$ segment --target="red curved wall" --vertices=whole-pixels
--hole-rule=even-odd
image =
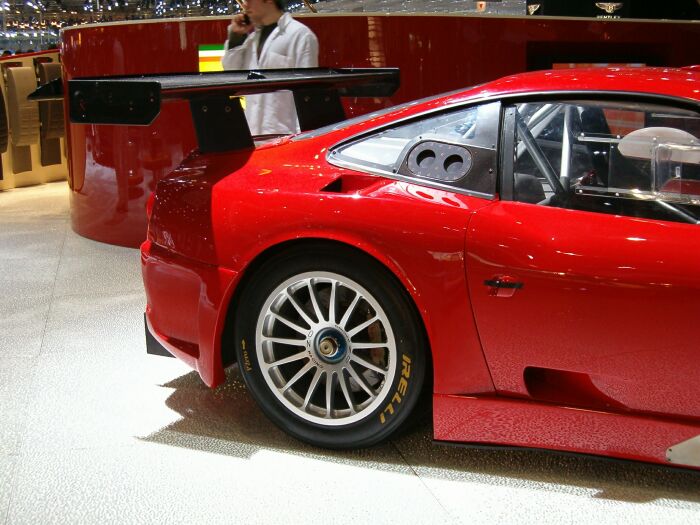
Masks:
[[[310,15],[298,17],[317,34],[320,44],[320,65],[332,67],[400,66],[403,84],[391,101],[347,101],[348,113],[359,114],[379,105],[396,103],[490,80],[511,73],[547,67],[554,62],[641,62],[650,65],[682,66],[700,62],[695,43],[700,42],[700,23],[522,17],[411,15]],[[144,239],[146,230],[145,201],[158,179],[169,173],[196,144],[187,104],[183,102],[165,103],[157,120],[149,127],[125,127],[70,124],[67,129],[69,154],[72,226],[77,233],[102,242],[135,247]],[[93,76],[198,71],[198,45],[224,42],[228,18],[159,20],[76,27],[61,32],[64,79]]]

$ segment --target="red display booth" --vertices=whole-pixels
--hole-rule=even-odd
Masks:
[[[349,117],[381,105],[394,104],[528,70],[581,64],[614,63],[683,66],[699,62],[696,43],[700,41],[700,22],[613,20],[571,18],[422,14],[400,15],[369,14],[353,15],[303,15],[298,18],[315,32],[320,42],[320,65],[330,67],[400,67],[401,87],[390,100],[348,100],[345,105]],[[72,226],[82,236],[109,243],[135,247],[145,238],[146,227],[145,203],[156,182],[169,173],[197,144],[187,102],[167,102],[155,122],[145,127],[70,124],[67,128]],[[198,71],[200,45],[224,42],[228,17],[168,19],[82,26],[62,30],[61,43],[64,80],[79,77]]]

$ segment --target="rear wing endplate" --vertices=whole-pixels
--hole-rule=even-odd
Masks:
[[[399,86],[399,68],[305,68],[300,69],[233,71],[210,73],[192,73],[118,77],[81,78],[68,81],[68,105],[70,121],[74,123],[94,124],[149,125],[159,114],[162,100],[184,99],[189,101],[200,150],[204,152],[217,152],[248,148],[254,144],[238,97],[281,90],[292,90],[301,130],[305,131],[345,120],[345,116],[340,97],[384,97],[392,95]],[[57,85],[49,85],[44,90],[40,88],[29,97],[34,100],[52,100],[63,96],[57,92]]]

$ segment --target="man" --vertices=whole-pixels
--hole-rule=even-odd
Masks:
[[[293,19],[290,14],[284,11],[284,0],[243,0],[244,12],[234,16],[228,30],[229,36],[222,61],[223,68],[227,70],[268,69],[318,67],[318,40],[309,28]],[[252,135],[281,134],[295,133],[299,130],[292,92],[278,92],[269,94],[246,96],[246,115]]]

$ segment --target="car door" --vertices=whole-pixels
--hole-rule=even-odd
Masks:
[[[470,223],[466,243],[467,278],[478,331],[497,391],[556,403],[597,409],[700,416],[700,350],[695,339],[695,324],[700,313],[700,219],[698,112],[639,101],[631,104],[600,100],[514,104],[504,110],[501,199],[477,212]]]

